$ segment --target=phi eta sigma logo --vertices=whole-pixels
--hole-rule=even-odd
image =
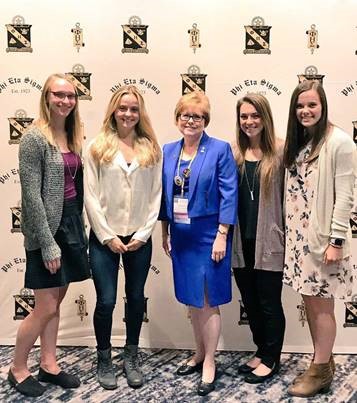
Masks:
[[[357,145],[357,121],[353,121],[352,124],[353,122],[353,139],[356,145]]]
[[[262,17],[257,16],[252,19],[251,25],[245,26],[246,37],[245,38],[245,50],[242,52],[245,54],[271,54],[270,45],[270,32],[271,26],[265,25]]]
[[[7,34],[7,42],[8,46],[6,49],[7,52],[32,52],[33,50],[31,47],[31,25],[25,24],[24,17],[18,15],[13,18],[12,24],[6,24]]]
[[[27,128],[32,122],[35,119],[27,117],[25,110],[21,109],[20,109],[15,112],[15,116],[13,117],[8,118],[10,131],[10,137],[9,144],[19,144],[21,138]]]
[[[147,48],[147,31],[148,25],[141,25],[141,19],[137,16],[132,16],[129,20],[129,25],[122,25],[123,31],[123,44],[122,53],[148,53],[149,51]]]
[[[345,305],[346,309],[345,312],[345,322],[343,326],[346,327],[357,327],[357,295],[354,295],[351,302],[346,302]]]
[[[83,294],[80,294],[78,298],[78,299],[74,300],[77,305],[77,316],[79,316],[81,321],[83,321],[84,316],[88,316],[87,308],[87,304],[86,299],[85,299]]]
[[[32,290],[26,288],[22,288],[19,294],[13,296],[15,300],[15,314],[13,318],[15,320],[22,320],[30,314],[33,310],[35,305],[35,301],[34,294]]]
[[[249,320],[247,312],[245,308],[242,300],[239,300],[240,308],[240,318],[238,322],[239,325],[247,325],[249,324]]]
[[[200,40],[200,32],[198,28],[196,23],[195,22],[192,26],[192,28],[188,30],[189,38],[189,44],[190,48],[192,48],[194,53],[195,53],[197,49],[201,47]]]
[[[184,95],[188,93],[196,91],[205,92],[206,84],[206,78],[207,74],[204,74],[200,73],[200,69],[199,67],[195,65],[191,65],[188,69],[187,73],[181,74],[182,80],[182,95]]]
[[[12,215],[11,220],[12,220],[12,224],[11,233],[17,233],[21,232],[21,207],[17,206],[15,207],[10,207]]]
[[[298,74],[298,78],[299,82],[300,83],[307,80],[314,80],[319,81],[322,86],[323,82],[323,78],[326,76],[318,73],[318,70],[316,66],[310,65],[305,68],[305,70],[304,74]]]
[[[83,30],[80,26],[80,24],[78,21],[75,25],[75,27],[71,29],[71,31],[73,35],[73,48],[74,46],[77,50],[78,53],[80,49],[85,46],[84,42],[83,41]]]
[[[306,31],[307,37],[308,35],[308,39],[307,46],[309,50],[310,48],[311,54],[315,53],[313,52],[320,47],[318,43],[318,32],[316,29],[316,25],[314,24],[312,24],[310,29]]]
[[[71,81],[76,88],[78,95],[78,99],[83,100],[92,100],[90,85],[90,79],[91,73],[85,72],[84,66],[80,64],[77,64],[73,66],[71,73],[66,73],[67,78]]]

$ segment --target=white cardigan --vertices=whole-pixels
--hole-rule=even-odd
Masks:
[[[91,227],[99,241],[103,244],[119,235],[128,236],[135,232],[133,238],[145,242],[149,239],[153,231],[160,210],[162,183],[162,160],[153,167],[141,167],[135,157],[129,168],[120,150],[110,164],[99,164],[93,158],[89,150],[94,140],[89,144],[86,154],[84,172],[84,198],[86,210]]]
[[[319,260],[322,260],[325,251],[328,245],[330,238],[340,238],[345,240],[343,251],[343,258],[348,257],[351,253],[350,249],[351,229],[349,224],[351,211],[354,203],[354,186],[357,175],[357,157],[356,146],[350,136],[339,128],[334,125],[321,149],[318,160],[318,170],[308,233],[308,240],[310,252]]]

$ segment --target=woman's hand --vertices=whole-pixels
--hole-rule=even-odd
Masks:
[[[48,261],[44,261],[44,264],[47,270],[49,270],[51,274],[56,274],[56,272],[60,269],[61,263],[60,258],[55,258],[55,259]]]
[[[161,221],[162,231],[162,246],[164,250],[166,255],[171,258],[171,245],[169,231],[169,225],[168,221]]]
[[[162,237],[162,246],[164,250],[166,255],[171,258],[171,249],[170,236],[166,233],[165,235],[163,232]]]
[[[217,233],[212,249],[212,253],[211,257],[214,261],[218,263],[219,262],[224,258],[226,254],[226,250],[227,234],[222,234],[218,232]]]
[[[117,237],[112,239],[107,243],[107,245],[113,253],[123,253],[127,252],[128,249],[126,245],[124,245],[122,241]]]
[[[343,256],[343,248],[337,248],[331,245],[327,245],[329,246],[326,248],[323,260],[323,263],[328,265],[339,261],[342,260]]]
[[[127,246],[127,251],[133,251],[137,250],[145,244],[145,242],[135,239],[131,239],[129,243],[125,246]]]

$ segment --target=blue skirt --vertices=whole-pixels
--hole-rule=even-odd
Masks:
[[[218,263],[214,262],[211,257],[213,244],[217,233],[218,225],[218,214],[205,217],[191,218],[191,224],[178,224],[170,221],[171,243],[171,254],[173,266],[175,293],[177,300],[184,304],[200,308],[204,307],[204,295],[206,290],[208,302],[211,307],[216,306],[230,302],[232,298],[231,281],[231,257],[232,235],[230,231],[227,241],[226,257]]]

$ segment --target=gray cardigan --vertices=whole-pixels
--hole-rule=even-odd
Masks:
[[[35,250],[41,248],[43,261],[48,261],[61,256],[61,251],[54,238],[62,217],[64,197],[64,163],[60,150],[50,144],[37,126],[32,126],[21,139],[19,149],[19,171],[22,195],[21,210],[21,227],[24,237],[24,245],[27,250]],[[81,212],[83,208],[83,171],[79,168],[75,180],[75,185]]]
[[[277,145],[277,150],[279,161],[279,166],[272,183],[272,187],[268,199],[265,199],[262,194],[263,190],[260,185],[260,192],[255,254],[255,269],[274,271],[282,271],[284,262],[285,242],[283,216],[283,196],[284,178],[283,155],[283,144],[279,142]],[[233,244],[232,249],[232,267],[245,267],[239,223],[234,228]]]

